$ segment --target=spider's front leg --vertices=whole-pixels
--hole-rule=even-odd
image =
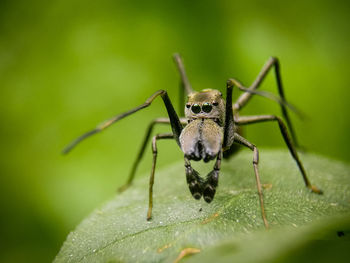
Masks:
[[[142,104],[130,110],[123,113],[117,115],[105,121],[92,130],[87,132],[76,139],[69,144],[63,151],[64,155],[68,153],[82,141],[89,137],[93,135],[101,132],[113,124],[126,117],[134,113],[151,105],[151,104],[159,95],[163,101],[167,111],[172,130],[172,134],[163,134],[155,136],[152,146],[154,156],[152,170],[150,179],[149,196],[149,207],[147,217],[150,220],[152,211],[153,199],[152,197],[153,191],[154,173],[157,153],[155,144],[157,139],[174,138],[178,145],[180,146],[179,138],[183,128],[180,120],[174,108],[166,91],[164,90],[158,90],[153,94]],[[129,178],[129,182],[131,182],[133,178],[133,173]],[[142,155],[144,145],[139,153]],[[134,169],[136,169],[138,161],[134,165]],[[162,120],[162,122],[169,122],[167,121]],[[150,129],[149,135],[151,131]],[[148,136],[147,134],[146,140]]]
[[[149,188],[149,205],[147,215],[147,220],[150,220],[152,218],[153,198],[153,192],[154,176],[157,157],[157,150],[156,143],[158,139],[165,139],[174,138],[177,143],[180,147],[180,143],[179,139],[182,129],[182,125],[178,116],[168,96],[166,91],[162,90],[160,94],[162,98],[168,114],[173,134],[159,134],[153,137],[152,145],[153,157],[153,161],[150,179]]]

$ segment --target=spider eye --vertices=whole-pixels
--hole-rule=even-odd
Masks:
[[[209,113],[212,109],[212,105],[209,103],[204,103],[202,107],[202,110],[207,113]]]
[[[218,102],[213,102],[213,106],[218,106]]]
[[[191,105],[190,104],[186,104],[186,108],[190,108]]]
[[[198,114],[201,110],[201,108],[198,104],[194,104],[191,109],[193,113]]]

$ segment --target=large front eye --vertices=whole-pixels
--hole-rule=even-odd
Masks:
[[[209,103],[204,103],[202,107],[202,110],[207,113],[211,112],[212,108],[212,105]]]
[[[191,109],[193,113],[198,114],[201,110],[201,109],[200,105],[196,104],[194,104]]]

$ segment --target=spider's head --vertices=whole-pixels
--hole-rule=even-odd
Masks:
[[[194,92],[188,95],[188,100],[185,106],[185,116],[190,119],[207,118],[213,119],[217,119],[220,123],[224,123],[225,113],[225,102],[222,97],[222,93],[217,90],[206,89],[199,92]]]

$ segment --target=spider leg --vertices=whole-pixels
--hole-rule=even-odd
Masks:
[[[234,118],[232,106],[232,94],[234,83],[230,80],[228,80],[226,84],[226,102],[224,130],[224,136],[222,149],[223,147],[224,151],[228,150],[231,146],[233,144],[235,131]]]
[[[153,101],[156,97],[161,96],[166,107],[170,121],[172,129],[175,139],[180,147],[179,138],[180,134],[182,130],[182,126],[173,106],[170,100],[166,91],[164,90],[158,90],[153,94],[142,104],[126,112],[117,115],[105,121],[92,130],[87,132],[73,141],[67,146],[63,149],[63,154],[67,154],[79,143],[83,140],[93,135],[102,131],[110,126],[116,122],[140,110],[149,106]]]
[[[177,53],[176,52],[173,56],[175,62],[179,71],[181,78],[181,84],[187,95],[193,92],[193,90],[188,79],[185,71],[184,64],[183,64],[181,56]]]
[[[240,144],[249,148],[254,152],[253,160],[253,164],[256,180],[258,191],[261,209],[262,216],[264,223],[265,227],[268,228],[268,224],[265,213],[264,206],[262,190],[258,168],[259,155],[257,147],[244,138],[235,131],[235,124],[233,115],[232,102],[232,93],[233,87],[235,83],[228,79],[227,83],[226,106],[226,112],[225,119],[224,132],[223,151],[228,150],[232,146],[233,142]]]
[[[287,146],[292,156],[296,162],[301,173],[305,184],[307,188],[308,188],[313,192],[320,194],[322,194],[322,190],[319,189],[315,186],[311,185],[311,184],[308,178],[305,170],[302,163],[299,158],[297,151],[296,151],[292,141],[289,136],[287,128],[282,119],[277,116],[273,115],[260,115],[256,116],[245,116],[239,117],[235,120],[237,125],[244,125],[257,123],[271,121],[275,121],[279,124],[280,131]]]
[[[185,94],[188,95],[193,92],[193,90],[189,81],[186,74],[185,69],[181,56],[177,53],[176,52],[173,56],[174,61],[177,67],[180,74],[181,79],[179,93],[180,91],[179,98],[179,103],[180,111],[183,112],[184,108],[184,104]]]
[[[149,183],[149,203],[147,215],[147,220],[150,220],[152,217],[153,197],[153,191],[154,177],[156,164],[157,158],[157,140],[164,139],[174,139],[174,135],[170,133],[165,133],[161,134],[158,134],[152,138],[152,143],[153,161],[152,166]]]
[[[280,103],[282,114],[286,122],[291,134],[291,136],[296,147],[298,146],[297,138],[292,125],[287,109],[288,104],[285,97],[280,70],[280,65],[278,59],[274,57],[270,57],[263,67],[255,80],[249,88],[249,90],[254,91],[259,88],[260,85],[263,81],[270,70],[274,67],[277,86],[279,95],[281,99]],[[248,102],[252,97],[253,93],[249,92],[246,92],[241,95],[233,105],[234,112],[236,112],[243,108]],[[241,85],[238,80],[233,80],[238,87],[243,87],[242,83]]]
[[[253,164],[255,175],[257,186],[259,197],[261,209],[261,212],[265,227],[267,228],[269,227],[265,212],[264,205],[262,189],[258,168],[259,157],[259,153],[257,147],[241,136],[235,132],[234,136],[234,140],[235,142],[247,147],[252,150],[254,154],[253,157]]]
[[[168,118],[159,118],[152,120],[148,127],[142,143],[141,147],[137,156],[134,162],[127,181],[124,185],[117,189],[120,193],[121,192],[125,190],[131,185],[137,170],[139,164],[142,159],[143,156],[148,142],[152,133],[153,129],[156,124],[170,124],[170,119]],[[182,125],[188,124],[187,123],[187,119],[185,118],[180,118],[180,121]]]

